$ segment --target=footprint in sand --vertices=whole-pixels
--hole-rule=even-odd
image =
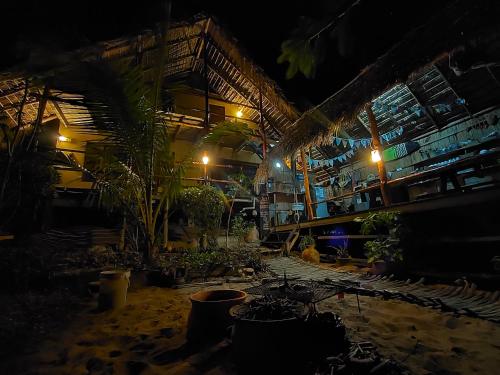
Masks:
[[[459,319],[455,318],[456,317],[452,317],[448,319],[447,320],[445,323],[446,327],[450,329],[455,329],[459,326],[460,322]]]
[[[174,329],[170,327],[168,327],[160,329],[160,332],[161,336],[169,338],[172,338],[174,335],[175,334]]]
[[[125,363],[130,375],[137,375],[143,372],[150,366],[145,362],[139,361],[129,361]]]
[[[119,350],[114,350],[109,352],[109,356],[110,358],[114,358],[118,357],[122,355],[122,352]]]
[[[146,353],[151,350],[155,347],[155,344],[150,342],[142,342],[131,347],[130,350],[136,352]]]

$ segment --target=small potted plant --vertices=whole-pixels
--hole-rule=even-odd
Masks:
[[[379,212],[373,213],[365,217],[359,217],[354,220],[361,223],[361,228],[360,233],[366,235],[375,233],[378,238],[366,242],[364,246],[368,260],[368,263],[372,264],[372,273],[379,274],[386,272],[388,266],[392,266],[398,262],[403,261],[403,254],[400,245],[401,237],[403,230],[403,226],[401,222],[399,212]]]
[[[299,244],[299,248],[301,251],[301,258],[309,262],[319,264],[320,262],[320,256],[319,252],[315,248],[315,242],[314,238],[310,235],[305,235],[307,236],[303,236]]]
[[[338,246],[336,246],[332,247],[336,250],[336,262],[339,266],[343,266],[349,263],[349,262],[351,258],[347,247],[347,240],[344,240],[342,244]]]

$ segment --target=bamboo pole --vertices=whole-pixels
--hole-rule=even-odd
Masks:
[[[305,193],[307,210],[307,214],[308,220],[313,220],[314,216],[312,208],[312,203],[309,186],[309,179],[307,169],[307,162],[304,150],[302,147],[300,150],[302,164],[302,168],[304,179]]]
[[[382,158],[383,150],[384,149],[380,141],[380,137],[377,124],[376,119],[370,104],[366,105],[366,111],[368,116],[373,145],[378,151],[380,155],[380,161],[377,162],[377,165],[380,182],[380,186],[383,202],[385,206],[391,205],[390,195],[389,190],[387,184],[387,176],[384,162]]]

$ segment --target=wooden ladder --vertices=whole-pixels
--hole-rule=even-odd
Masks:
[[[282,247],[281,255],[285,254],[287,256],[289,255],[291,250],[295,244],[300,234],[300,228],[294,228],[289,234],[287,238],[283,244]]]

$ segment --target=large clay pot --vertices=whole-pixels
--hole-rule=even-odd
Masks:
[[[382,260],[379,260],[372,263],[372,272],[373,274],[378,275],[385,273],[387,270],[387,264],[386,262]]]
[[[237,290],[227,289],[219,289],[215,290],[207,290],[196,292],[190,296],[192,306],[188,320],[187,339],[190,343],[198,345],[213,342],[220,340],[228,333],[227,329],[231,324],[233,320],[229,312],[230,308],[243,302],[247,296],[245,292]]]
[[[257,226],[252,226],[252,227],[249,231],[245,237],[245,241],[248,242],[255,242],[259,241],[259,233],[256,227]]]
[[[297,318],[292,318],[277,320],[254,320],[237,318],[233,327],[232,338],[234,357],[240,374],[264,374],[299,373],[298,368],[303,360],[301,352],[304,344],[304,324],[302,320]]]
[[[304,249],[301,255],[302,259],[309,262],[317,264],[321,263],[320,262],[320,256],[319,252],[315,249],[314,245],[310,245]]]

